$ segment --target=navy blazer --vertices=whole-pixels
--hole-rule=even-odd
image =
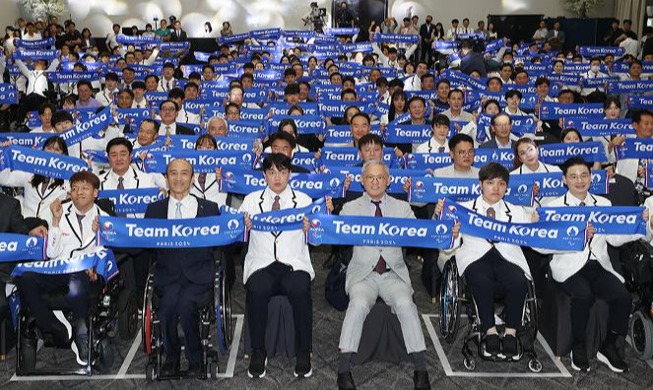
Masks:
[[[214,274],[214,263],[213,248],[209,247],[205,248],[165,249],[155,249],[155,286],[159,286],[164,287],[179,282],[182,273],[188,281],[197,284],[209,284],[213,282]],[[169,197],[151,204],[146,208],[145,218],[167,219],[168,211]],[[216,203],[202,199],[197,198],[198,206],[197,217],[203,217],[220,215],[219,207]]]

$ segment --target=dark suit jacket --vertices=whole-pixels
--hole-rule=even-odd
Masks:
[[[192,129],[177,123],[176,126],[176,134],[181,135],[196,135],[196,134]]]
[[[498,149],[498,147],[497,142],[495,138],[492,138],[492,140],[488,141],[485,143],[480,145],[479,148],[480,149]],[[511,146],[511,149],[514,149],[514,146],[515,142],[511,140],[510,142]]]
[[[213,249],[209,247],[205,248],[169,249],[159,249],[155,250],[155,286],[165,287],[179,282],[182,275],[189,281],[196,284],[208,284],[212,283],[214,276],[214,264]],[[169,199],[169,197],[148,205],[144,218],[167,219]],[[219,208],[217,204],[213,202],[197,198],[198,206],[197,217],[215,216],[220,214]]]
[[[14,198],[0,193],[0,214],[3,218],[0,218],[0,232],[3,233],[28,234],[29,229],[21,213],[21,209],[19,201]]]
[[[178,38],[176,31],[175,29],[171,30],[170,41],[175,42],[184,41],[188,41],[187,34],[183,29],[181,30],[180,31],[180,35]]]
[[[478,71],[482,77],[487,77],[487,72],[485,62],[483,55],[477,52],[471,52],[461,58],[460,70],[467,75],[471,74],[474,70]]]

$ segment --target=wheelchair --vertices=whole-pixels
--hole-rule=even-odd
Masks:
[[[643,239],[623,245],[622,250],[623,272],[626,286],[633,296],[633,312],[629,321],[628,334],[631,340],[631,345],[640,359],[647,360],[653,356],[653,246]]]
[[[454,257],[446,262],[442,274],[442,280],[439,295],[439,302],[440,320],[439,327],[440,333],[447,343],[452,343],[456,339],[460,321],[461,311],[464,305],[469,323],[469,330],[462,347],[463,363],[467,370],[472,371],[476,369],[476,362],[471,345],[474,344],[478,355],[482,360],[506,362],[513,361],[512,359],[493,356],[489,357],[484,356],[480,321],[477,306],[469,287],[465,282],[465,278],[460,275]],[[543,367],[534,349],[534,345],[538,332],[538,309],[534,283],[529,279],[528,288],[528,294],[525,300],[522,312],[522,329],[518,331],[518,361],[522,359],[524,355],[528,357],[528,368],[535,373],[541,372]]]
[[[216,256],[214,283],[206,304],[199,308],[199,318],[200,336],[202,348],[202,358],[199,379],[217,379],[219,362],[218,353],[215,348],[217,344],[220,353],[224,354],[228,351],[233,339],[234,329],[234,323],[231,306],[231,297],[230,288],[220,256]],[[147,356],[146,373],[146,382],[151,383],[158,380],[180,379],[184,377],[183,373],[178,376],[162,376],[161,372],[164,361],[164,353],[162,331],[157,311],[159,298],[154,291],[154,273],[150,272],[146,284],[143,308],[142,332],[143,346]],[[215,340],[211,334],[211,325],[215,325],[217,336]]]
[[[125,288],[123,279],[118,275],[113,278],[104,282],[99,279],[95,282],[91,283],[89,292],[90,302],[88,321],[88,349],[90,355],[86,366],[67,370],[63,370],[52,367],[46,368],[36,368],[38,338],[44,340],[44,347],[64,348],[61,346],[53,345],[48,338],[43,337],[27,307],[18,307],[16,319],[17,348],[16,371],[16,376],[45,375],[91,375],[95,373],[107,373],[111,368],[114,361],[114,352],[111,339],[118,335],[124,340],[132,340],[138,332],[138,306],[135,291]],[[56,292],[42,295],[49,308],[55,311],[61,311],[67,321],[72,322],[72,313],[65,299],[68,292],[67,288]],[[17,296],[18,290],[14,287],[12,292],[8,299],[13,302]],[[122,258],[115,259],[119,265]]]

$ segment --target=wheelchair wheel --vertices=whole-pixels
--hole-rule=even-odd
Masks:
[[[539,360],[537,359],[530,359],[528,363],[528,366],[531,371],[535,373],[538,373],[542,371],[543,366]]]
[[[649,360],[653,354],[653,322],[650,317],[649,317],[640,310],[637,310],[631,317],[629,324],[629,335],[631,339],[631,343],[639,358],[643,360]]]
[[[456,264],[452,259],[446,262],[442,274],[442,282],[439,295],[440,307],[440,332],[445,341],[451,342],[456,338],[458,324],[460,313],[460,306],[459,295],[460,297],[458,274]]]
[[[103,375],[109,372],[113,364],[114,358],[114,353],[112,345],[108,339],[104,339],[98,343],[96,354],[97,354],[97,358],[94,364],[93,363],[93,368]]]
[[[475,370],[476,366],[475,360],[473,358],[469,358],[465,357],[463,361],[464,366],[467,370],[471,371]]]
[[[146,372],[146,382],[148,383],[152,383],[155,379],[156,381],[156,376],[155,365],[152,363],[148,363],[145,370]]]
[[[118,301],[126,300],[123,305],[118,306],[123,308],[118,315],[118,329],[121,340],[133,340],[138,331],[138,305],[136,295],[134,292],[126,290],[121,292],[121,295]]]
[[[221,282],[221,298],[222,296],[221,314],[223,319],[222,323],[224,335],[224,340],[228,347],[230,345],[233,339],[233,335],[234,331],[233,326],[233,319],[231,301],[231,293],[225,278],[224,273],[222,273]]]
[[[24,373],[33,371],[36,366],[36,357],[37,353],[36,348],[36,340],[33,342],[21,342],[20,357],[19,355],[21,371]]]

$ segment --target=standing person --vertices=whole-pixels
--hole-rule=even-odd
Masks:
[[[249,241],[247,254],[244,261],[243,280],[246,290],[246,306],[252,350],[248,372],[249,378],[261,378],[266,375],[267,353],[265,346],[265,336],[268,317],[268,303],[273,295],[286,295],[292,307],[295,328],[296,348],[296,362],[294,372],[295,377],[310,377],[312,373],[310,354],[312,342],[312,319],[313,305],[311,295],[311,280],[315,277],[304,233],[308,230],[308,219],[304,218],[302,229],[280,232],[251,231]],[[307,207],[312,203],[312,199],[302,192],[293,190],[288,184],[291,172],[291,160],[287,155],[273,153],[263,160],[263,174],[267,185],[265,189],[254,192],[246,196],[240,208],[240,212],[245,212],[245,223],[249,230],[252,226],[251,217],[265,212]]]
[[[431,57],[432,45],[434,41],[434,37],[433,34],[435,30],[435,27],[432,23],[432,15],[427,15],[425,23],[421,26],[419,32],[421,39],[421,51],[419,56],[419,60],[427,63],[429,69],[431,66]]]

